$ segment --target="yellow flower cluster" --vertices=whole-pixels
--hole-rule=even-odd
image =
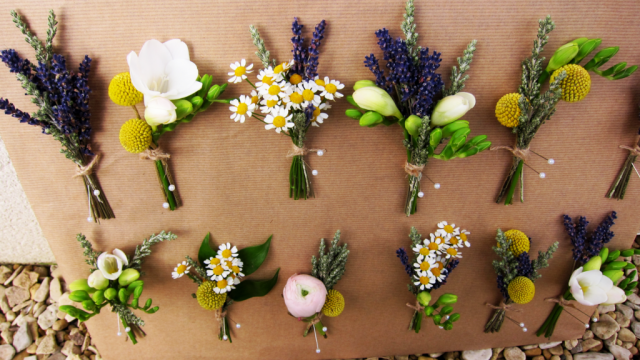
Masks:
[[[506,127],[511,128],[515,127],[519,125],[519,119],[521,112],[518,102],[522,94],[516,93],[511,93],[503,96],[498,102],[495,109],[495,114],[498,120],[502,125]]]
[[[218,293],[214,292],[216,285],[216,281],[204,281],[198,288],[196,294],[197,300],[201,307],[207,310],[216,310],[222,308],[226,300],[227,294],[225,293]]]
[[[152,129],[144,120],[138,119],[131,119],[124,123],[120,130],[119,137],[121,144],[128,152],[135,153],[140,153],[146,150],[150,145],[152,141]]]
[[[530,248],[530,242],[528,237],[526,234],[519,230],[512,229],[505,232],[504,234],[507,239],[511,241],[510,249],[514,256],[518,256],[524,252],[529,252]]]
[[[534,298],[535,294],[535,287],[533,281],[526,277],[522,276],[518,276],[511,281],[508,286],[508,293],[510,298],[516,303],[521,304],[525,304],[530,302]]]
[[[341,314],[345,307],[345,302],[343,296],[338,290],[330,289],[327,294],[325,303],[322,309],[322,313],[326,316],[331,317],[335,317]]]
[[[135,105],[143,100],[143,94],[134,87],[131,80],[129,71],[116,75],[110,82],[108,90],[108,94],[111,100],[115,103],[122,106],[131,106]]]
[[[574,64],[568,64],[556,70],[551,76],[550,81],[553,82],[556,76],[560,74],[562,71],[566,71],[566,77],[559,83],[562,90],[562,100],[569,102],[577,102],[582,100],[586,97],[590,90],[591,81],[590,76],[587,71],[582,66]]]

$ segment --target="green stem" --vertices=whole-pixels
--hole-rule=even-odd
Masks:
[[[124,318],[125,317],[120,317],[122,323],[125,328],[125,332],[131,340],[133,345],[137,344],[137,341],[134,333],[133,332],[133,331]],[[126,331],[126,327],[130,329],[130,331]]]
[[[510,186],[505,199],[505,205],[511,205],[512,203],[512,199],[516,188],[521,179],[520,179],[522,171],[524,164],[524,160],[520,159],[517,166],[516,170],[511,180]]]
[[[624,198],[629,181],[631,176],[633,172],[633,165],[638,157],[630,153],[627,158],[618,176],[612,185],[607,194],[607,198],[613,198],[621,200]]]
[[[406,201],[405,206],[405,213],[407,217],[415,213],[417,209],[417,204],[418,194],[420,191],[420,187],[421,175],[417,176],[410,175],[409,180],[409,187]]]
[[[171,211],[174,211],[179,205],[178,199],[174,193],[178,190],[174,188],[174,192],[169,190],[169,186],[172,185],[170,181],[171,177],[169,172],[168,165],[164,160],[157,160],[155,161],[157,173],[161,185],[163,189],[163,193]]]

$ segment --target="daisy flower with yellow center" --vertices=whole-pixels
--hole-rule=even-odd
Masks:
[[[264,85],[257,89],[261,97],[268,100],[278,100],[283,97],[286,96],[289,85],[284,80],[278,83],[274,82],[273,84],[269,85]]]
[[[221,263],[221,260],[215,257],[210,257],[210,258],[205,260],[204,263],[208,266],[206,267],[210,268],[217,265]]]
[[[273,84],[274,82],[278,82],[282,79],[281,78],[280,76],[276,76],[273,72],[273,70],[270,66],[269,68],[260,70],[259,74],[258,74],[257,78],[259,81],[254,85],[259,88],[263,86],[269,86]]]
[[[209,269],[207,269],[206,273],[209,278],[213,281],[216,281],[224,279],[230,274],[231,270],[227,268],[226,264],[222,262],[216,265],[208,265]]]
[[[438,236],[431,233],[430,235],[430,239],[425,239],[424,242],[425,247],[426,247],[430,250],[436,253],[443,253],[449,246],[447,243],[446,239],[442,236]]]
[[[458,258],[462,258],[462,254],[457,248],[453,247],[450,247],[446,249],[445,255],[447,259]]]
[[[328,114],[321,112],[323,110],[327,110],[331,108],[331,106],[325,103],[321,103],[314,111],[313,113],[313,117],[311,121],[311,125],[314,126],[319,127],[318,123],[319,124],[323,124],[324,119],[328,118]]]
[[[265,129],[268,130],[274,129],[278,134],[282,131],[286,131],[291,128],[292,128],[296,125],[292,122],[291,122],[293,114],[289,114],[288,110],[284,107],[280,107],[276,106],[270,114],[266,116],[264,120],[266,124],[265,125]]]
[[[336,80],[330,80],[329,77],[324,77],[324,83],[325,83],[323,92],[319,95],[327,99],[332,100],[343,97],[343,94],[337,91],[343,89],[345,85]]]
[[[437,225],[439,229],[436,231],[436,235],[437,234],[448,239],[454,236],[459,235],[460,231],[460,229],[455,227],[455,224],[449,224],[445,221],[443,221],[437,224]]]
[[[219,249],[216,258],[220,259],[222,261],[228,260],[232,260],[238,256],[237,250],[238,251],[236,246],[231,247],[230,243],[226,243],[219,246]]]
[[[252,98],[248,96],[241,95],[239,99],[235,99],[230,102],[231,107],[229,108],[232,113],[231,117],[235,122],[239,121],[244,124],[246,117],[250,117],[255,110],[256,104],[252,103]]]
[[[250,94],[251,99],[251,103],[255,105],[256,106],[258,106],[260,101],[260,97],[256,90],[252,90]]]
[[[239,83],[247,78],[246,74],[251,73],[254,64],[246,65],[246,60],[242,58],[241,62],[236,62],[229,65],[233,71],[228,73],[229,76],[233,76],[228,81],[234,83]]]
[[[177,264],[177,265],[172,273],[173,280],[181,277],[189,273],[190,267],[186,261],[182,261],[182,262]]]
[[[260,102],[261,108],[260,106],[260,110],[263,114],[269,113],[279,104],[279,100],[268,100],[264,99]]]
[[[319,106],[321,102],[320,96],[316,94],[317,90],[317,87],[315,83],[311,81],[305,81],[298,85],[298,87],[301,92],[303,100],[302,106],[306,108],[310,103],[315,107]]]
[[[318,76],[316,76],[314,80],[314,84],[315,83],[317,87],[320,92],[324,91],[325,83],[325,81],[321,78]]]
[[[233,285],[233,278],[229,277],[217,281],[216,286],[214,289],[214,293],[220,294],[228,292],[235,288]]]
[[[287,89],[286,94],[282,100],[286,105],[287,110],[293,109],[298,110],[302,110],[302,105],[304,101],[302,90],[297,86],[292,86]]]
[[[466,230],[461,230],[459,236],[458,234],[459,242],[461,245],[461,247],[463,243],[465,247],[470,247],[470,243],[468,240],[468,236],[471,233]]]
[[[448,271],[440,267],[438,264],[434,264],[428,271],[437,281],[441,282],[445,280],[446,278],[446,272]]]
[[[436,281],[436,279],[430,272],[424,271],[417,271],[415,276],[414,277],[417,281],[413,282],[415,286],[419,287],[420,290],[427,290],[431,288]]]
[[[447,262],[446,257],[445,257],[441,255],[437,255],[434,259],[433,263],[435,264],[433,265],[438,267],[440,271],[443,271],[445,267]]]
[[[416,267],[416,271],[427,271],[433,267],[434,265],[434,261],[435,261],[433,257],[425,256],[422,260],[415,263],[414,264],[415,269]]]
[[[426,258],[431,258],[435,256],[435,253],[432,251],[427,247],[421,244],[417,244],[412,250],[417,254],[418,254],[417,261],[419,263],[424,262],[422,261]]]
[[[284,62],[276,66],[273,70],[274,74],[280,75],[283,76],[290,68],[293,64],[293,60],[289,61],[291,62]]]
[[[296,85],[300,84],[303,80],[302,76],[298,74],[294,74],[290,76],[289,81],[291,84]]]
[[[240,278],[245,276],[242,272],[244,263],[238,258],[234,258],[232,262],[230,267],[232,276],[236,278]]]

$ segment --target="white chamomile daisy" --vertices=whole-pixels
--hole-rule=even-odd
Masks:
[[[234,280],[230,277],[227,278],[218,280],[214,289],[214,293],[220,294],[228,292],[235,288],[233,285]]]
[[[225,278],[230,274],[231,270],[223,263],[219,263],[216,265],[211,265],[207,266],[210,268],[206,271],[207,276],[213,281],[217,281],[221,280]]]
[[[314,82],[316,85],[318,89],[318,91],[323,92],[324,90],[325,85],[325,81],[321,78],[318,76],[316,76],[314,80]]]
[[[315,82],[311,81],[304,81],[298,85],[299,89],[300,89],[302,94],[303,100],[302,106],[306,108],[310,103],[315,107],[319,106],[321,102],[320,96],[316,94],[317,88]]]
[[[296,85],[300,84],[303,80],[302,76],[298,74],[292,74],[289,78],[289,83],[293,84],[291,85]]]
[[[437,255],[434,259],[434,265],[438,267],[440,271],[443,271],[447,263],[447,261],[446,256],[442,255]]]
[[[311,125],[314,126],[319,127],[319,125],[317,124],[322,124],[324,120],[328,118],[328,114],[321,112],[323,110],[327,110],[331,108],[331,106],[325,103],[321,103],[318,107],[317,106],[313,113],[313,117],[311,121]]]
[[[446,249],[446,258],[449,259],[458,258],[462,258],[462,254],[457,248],[453,247],[450,247]]]
[[[204,262],[207,266],[207,268],[212,268],[217,265],[221,263],[221,260],[215,257],[210,257],[210,258],[205,260]]]
[[[289,87],[287,83],[282,81],[278,83],[275,82],[271,85],[264,85],[259,88],[258,87],[258,91],[263,98],[269,100],[278,100],[285,96]]]
[[[251,102],[253,105],[254,103],[254,110],[259,104],[261,99],[257,91],[256,90],[252,90],[250,94]]]
[[[428,271],[437,281],[441,282],[445,280],[446,278],[446,272],[448,272],[444,269],[441,269],[438,264],[434,264]]]
[[[286,131],[290,128],[292,128],[296,125],[291,121],[293,114],[289,114],[287,109],[284,107],[275,107],[271,113],[264,118],[265,124],[266,122],[265,129],[267,130],[274,129],[279,134],[282,130]]]
[[[439,229],[435,232],[439,235],[448,239],[459,234],[460,233],[460,229],[455,227],[455,224],[449,224],[445,221],[443,221],[437,224],[437,225]]]
[[[243,269],[243,262],[238,258],[234,258],[233,260],[230,268],[233,276],[240,278],[246,276],[242,273]]]
[[[287,90],[286,94],[283,98],[283,102],[286,102],[286,106],[287,110],[293,109],[297,110],[301,110],[304,99],[302,95],[302,90],[297,86],[290,86]]]
[[[426,258],[431,258],[435,256],[434,252],[433,252],[427,247],[422,244],[417,244],[412,250],[416,253],[418,254],[417,261],[419,263],[420,263]]]
[[[470,235],[470,232],[466,230],[461,230],[459,235],[458,236],[461,245],[461,247],[463,243],[465,247],[470,247],[470,243],[468,240],[468,235]]]
[[[425,257],[424,257],[419,261],[415,263],[414,264],[414,268],[415,266],[417,272],[422,271],[427,271],[433,267],[435,263],[435,259],[433,257],[427,256]]]
[[[414,282],[414,285],[419,286],[420,291],[421,290],[427,290],[431,288],[436,281],[436,279],[430,272],[424,271],[418,271],[416,276],[415,274],[414,277],[417,281]]]
[[[292,60],[289,62],[284,62],[276,66],[273,70],[274,74],[277,75],[283,76],[290,68],[293,65],[294,61]]]
[[[272,112],[275,107],[279,104],[279,100],[268,100],[264,99],[260,102],[261,108],[260,106],[260,111],[265,114],[268,113]]]
[[[228,81],[234,83],[239,83],[247,78],[246,74],[252,72],[253,64],[246,66],[246,60],[242,58],[241,62],[236,62],[229,65],[233,71],[228,73],[229,76],[233,76]]]
[[[224,261],[225,260],[234,260],[232,259],[238,256],[237,250],[238,251],[236,246],[231,247],[230,243],[226,243],[219,246],[219,250],[216,257],[217,258]]]
[[[319,95],[327,99],[332,100],[343,97],[343,94],[337,91],[343,89],[345,85],[336,80],[330,80],[329,77],[324,77],[324,87],[323,92]]]
[[[254,85],[259,88],[263,86],[269,86],[276,82],[274,72],[273,74],[273,70],[270,66],[269,68],[260,70],[259,74],[258,74],[257,78],[259,81]]]
[[[184,275],[189,273],[190,267],[186,261],[182,261],[182,262],[177,264],[177,265],[172,273],[173,280],[181,277]]]
[[[241,95],[239,99],[235,99],[230,102],[232,106],[229,108],[232,113],[231,117],[235,122],[239,121],[244,124],[246,116],[251,117],[252,113],[255,109],[255,105],[252,101],[252,97]]]
[[[447,243],[446,239],[442,236],[438,235],[437,236],[432,233],[431,233],[429,239],[425,239],[424,241],[424,245],[430,250],[437,253],[443,253],[449,246]]]

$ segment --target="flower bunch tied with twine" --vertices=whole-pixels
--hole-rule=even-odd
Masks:
[[[407,159],[403,167],[409,178],[409,186],[404,210],[407,217],[415,213],[417,208],[417,199],[425,196],[419,187],[428,158],[446,160],[469,157],[487,149],[491,144],[484,134],[467,139],[471,132],[468,121],[460,119],[475,106],[476,99],[471,93],[463,92],[476,47],[476,40],[470,41],[462,57],[457,59],[459,67],[453,66],[449,87],[446,87],[441,75],[437,73],[441,60],[441,53],[417,46],[418,35],[415,31],[414,15],[415,9],[413,0],[408,0],[406,4],[406,13],[401,27],[405,37],[394,39],[387,29],[379,29],[376,34],[388,71],[382,70],[378,59],[373,53],[365,57],[365,64],[375,76],[375,81],[363,80],[356,82],[353,94],[346,99],[357,108],[346,110],[346,115],[359,121],[360,126],[373,127],[382,124],[389,126],[399,125],[404,135],[403,143],[407,152]],[[440,188],[440,183],[433,183],[436,189]],[[439,146],[446,142],[445,146],[439,151]]]
[[[587,231],[588,222],[585,217],[580,216],[576,224],[568,215],[564,215],[564,225],[573,246],[573,252],[574,270],[570,278],[567,290],[561,295],[545,300],[554,303],[553,310],[537,332],[537,336],[543,335],[548,338],[552,336],[561,314],[566,310],[569,315],[589,328],[589,314],[585,313],[577,307],[576,303],[587,306],[620,304],[625,301],[627,296],[632,294],[638,285],[635,265],[628,261],[633,255],[640,254],[640,249],[614,250],[604,247],[615,236],[611,229],[617,216],[615,211],[606,217],[598,227],[589,235]],[[573,314],[574,309],[588,318],[582,321]]]
[[[319,76],[318,71],[319,48],[325,33],[326,23],[323,19],[315,28],[308,46],[304,45],[303,26],[295,17],[292,27],[293,60],[280,63],[271,58],[257,29],[252,25],[250,31],[253,42],[258,50],[256,54],[264,66],[257,75],[257,82],[253,83],[246,76],[253,71],[253,64],[247,65],[245,59],[231,64],[230,83],[239,83],[245,80],[253,89],[249,95],[243,95],[231,102],[231,118],[236,122],[244,123],[249,116],[263,123],[266,129],[291,138],[293,148],[286,157],[292,159],[289,176],[289,196],[295,200],[304,199],[314,196],[304,156],[310,152],[316,152],[318,156],[322,156],[326,150],[320,149],[309,149],[305,147],[306,133],[312,127],[319,127],[328,117],[327,111],[331,108],[330,101],[335,101],[343,96],[339,91],[345,87],[337,80]],[[315,169],[312,174],[317,175]]]
[[[161,242],[174,240],[178,237],[170,232],[161,231],[158,235],[153,234],[140,245],[136,246],[134,255],[130,258],[121,249],[114,249],[111,254],[106,252],[100,253],[95,251],[91,243],[81,234],[77,234],[77,240],[84,250],[85,261],[92,267],[91,272],[87,279],[78,279],[69,285],[70,291],[69,298],[75,304],[60,306],[59,310],[83,322],[99,314],[102,308],[109,305],[118,318],[118,336],[122,335],[120,328],[121,322],[127,337],[135,346],[137,338],[147,336],[141,327],[145,324],[132,310],[140,310],[148,314],[153,314],[159,310],[158,306],[151,307],[152,299],[147,299],[143,306],[140,298],[144,287],[144,281],[140,280],[142,263],[145,257],[151,255],[151,246]]]
[[[497,306],[489,303],[485,304],[493,310],[493,315],[485,326],[485,332],[496,332],[500,331],[505,318],[520,326],[524,332],[528,331],[524,323],[519,322],[508,316],[507,312],[521,312],[514,304],[526,304],[532,301],[535,295],[535,287],[534,282],[542,276],[538,271],[549,266],[548,262],[558,247],[558,242],[554,242],[545,252],[539,250],[537,259],[531,259],[529,254],[531,249],[531,239],[524,232],[514,229],[504,232],[498,228],[496,238],[497,245],[492,248],[500,260],[494,260],[492,264],[497,275],[497,284],[502,296],[501,303]]]
[[[187,255],[184,261],[177,264],[171,276],[176,279],[186,276],[198,285],[197,291],[192,295],[203,309],[213,311],[219,329],[218,340],[232,342],[229,322],[232,321],[228,314],[228,309],[231,304],[253,298],[267,295],[275,285],[278,279],[279,268],[270,279],[262,280],[248,280],[244,279],[259,269],[265,260],[268,254],[272,237],[271,236],[262,244],[245,248],[240,250],[229,243],[223,244],[216,249],[211,247],[210,233],[208,233],[201,244],[198,254],[198,262]],[[237,330],[241,327],[239,323],[235,323]]]
[[[100,156],[91,150],[91,131],[89,99],[91,92],[88,82],[92,59],[86,56],[80,64],[77,73],[68,70],[65,57],[53,51],[53,41],[57,31],[57,21],[52,9],[49,13],[47,35],[44,43],[35,36],[18,13],[14,10],[11,15],[16,26],[23,34],[27,43],[35,50],[36,64],[20,57],[14,49],[2,50],[0,59],[16,76],[25,92],[39,109],[31,114],[20,110],[6,98],[0,98],[0,110],[24,123],[41,128],[43,134],[50,135],[62,145],[61,152],[78,167],[73,178],[82,177],[88,198],[89,214],[87,219],[89,222],[115,218],[114,213],[99,183],[95,170]]]
[[[639,129],[635,136],[633,147],[622,145],[618,146],[621,148],[630,151],[623,166],[615,180],[611,186],[607,194],[607,198],[614,198],[620,200],[624,199],[627,187],[631,176],[634,171],[640,178],[640,174],[635,166],[635,162],[640,154],[640,131]]]
[[[311,260],[312,268],[311,275],[303,274],[295,274],[288,279],[283,291],[283,296],[286,307],[290,315],[307,324],[303,336],[306,337],[312,329],[316,343],[316,353],[320,353],[318,341],[318,335],[327,338],[328,328],[322,324],[322,316],[333,318],[340,315],[345,310],[345,300],[342,294],[333,288],[344,274],[349,252],[346,244],[339,246],[341,232],[337,230],[329,248],[326,252],[325,240],[321,238],[318,259],[314,255]]]
[[[520,201],[524,203],[524,166],[526,165],[539,174],[539,178],[545,178],[546,174],[533,169],[528,163],[532,154],[546,160],[548,164],[555,164],[554,159],[545,157],[530,149],[530,144],[542,124],[552,117],[560,100],[571,103],[582,101],[589,93],[591,85],[590,71],[610,80],[618,80],[628,77],[637,70],[637,66],[626,67],[626,62],[619,63],[606,70],[599,69],[618,52],[619,47],[609,47],[598,52],[583,66],[579,64],[590,54],[597,49],[603,40],[597,39],[579,38],[564,45],[557,49],[545,67],[543,67],[545,59],[541,54],[548,41],[550,33],[556,26],[548,15],[545,19],[539,20],[539,29],[534,44],[531,56],[522,62],[522,71],[521,84],[517,92],[504,95],[496,104],[495,113],[497,120],[504,126],[511,129],[516,136],[515,145],[494,147],[490,150],[507,150],[513,154],[513,163],[495,201],[499,203],[504,200],[505,205],[511,205],[519,183],[520,193]],[[542,93],[542,88],[549,79],[549,89]]]
[[[162,205],[166,209],[174,210],[181,206],[181,200],[168,165],[169,154],[160,147],[159,140],[162,135],[175,129],[179,124],[191,122],[197,114],[205,111],[214,103],[229,103],[230,100],[218,99],[228,84],[218,85],[212,84],[213,78],[207,74],[200,76],[196,64],[191,61],[187,45],[177,38],[162,43],[153,39],[146,42],[138,54],[133,51],[128,54],[127,59],[129,71],[114,76],[109,85],[109,96],[115,104],[133,108],[135,116],[124,123],[120,129],[119,138],[121,144],[126,151],[139,155],[140,159],[154,161],[159,181],[165,200]],[[144,101],[144,120],[140,117],[136,105]]]
[[[414,226],[412,227],[409,236],[411,240],[411,259],[404,248],[400,248],[395,252],[410,279],[408,290],[416,297],[415,304],[407,303],[407,306],[415,311],[409,325],[409,329],[419,333],[422,325],[422,320],[424,316],[432,318],[435,325],[444,330],[453,330],[453,323],[460,319],[460,313],[453,313],[453,306],[458,300],[457,295],[449,293],[442,294],[435,302],[431,303],[432,297],[431,292],[438,289],[445,284],[452,271],[457,267],[462,256],[462,249],[470,247],[469,236],[470,232],[443,221],[439,223],[436,232],[423,239]]]

